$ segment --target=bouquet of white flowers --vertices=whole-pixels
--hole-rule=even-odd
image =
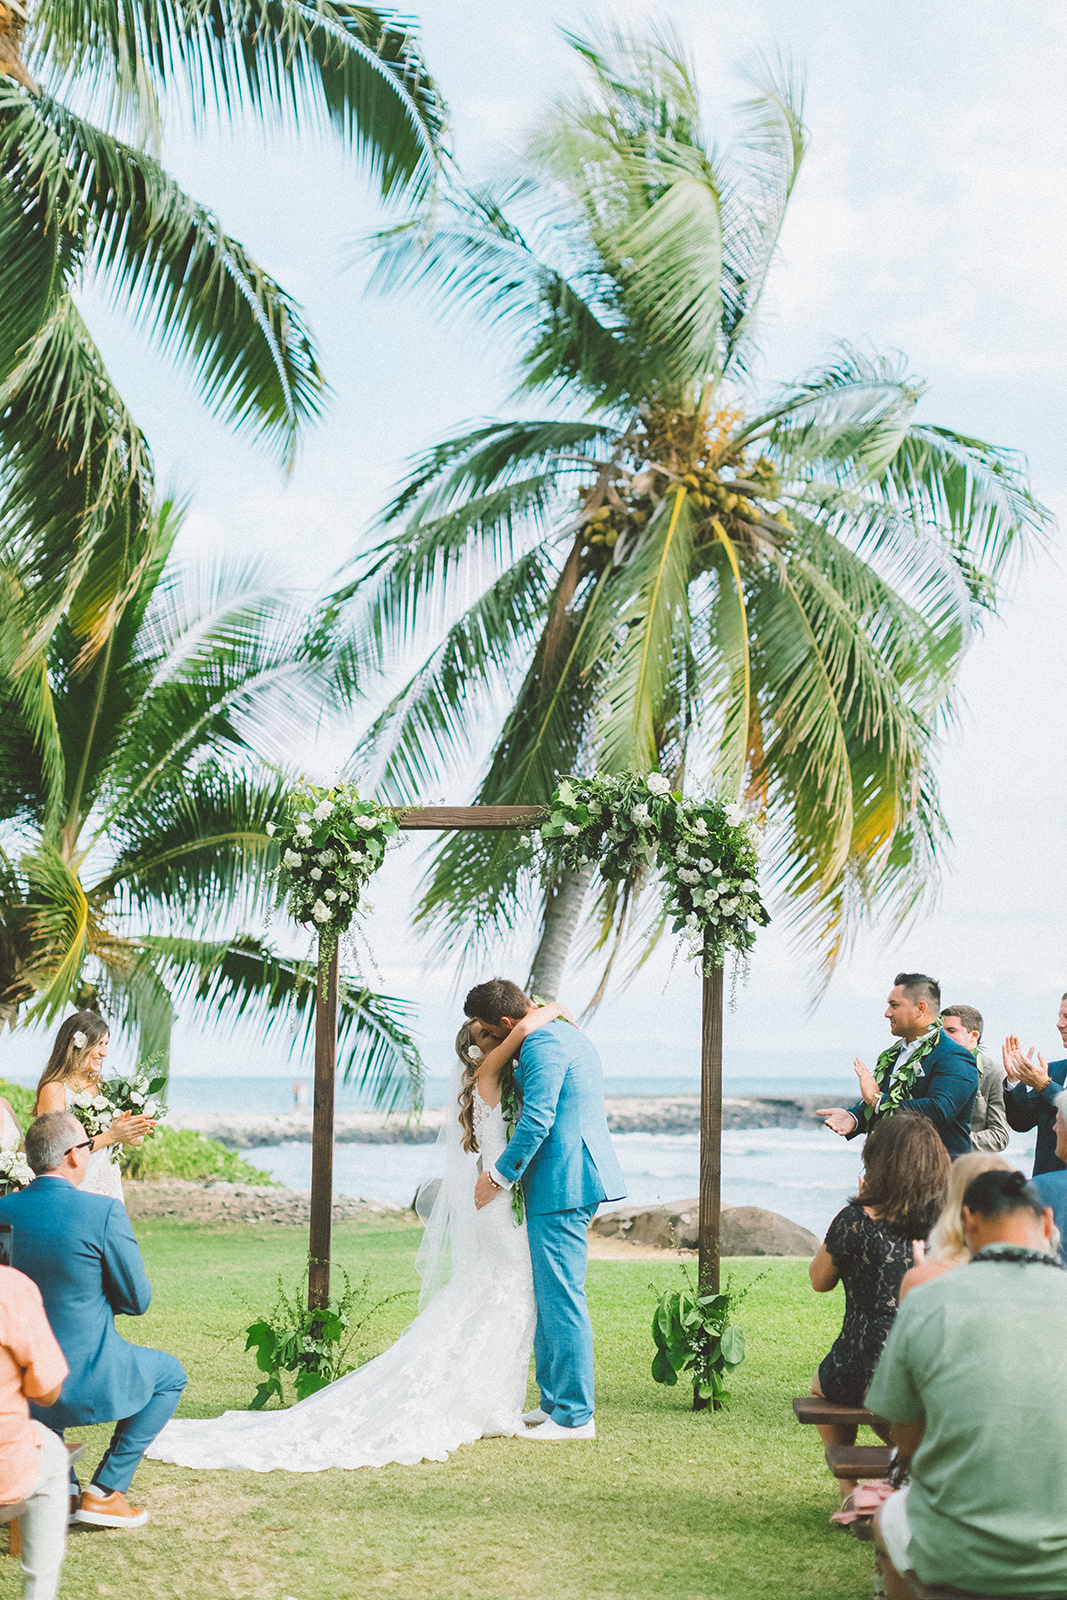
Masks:
[[[167,1082],[166,1076],[149,1077],[150,1063],[140,1067],[129,1078],[113,1077],[101,1081],[100,1090],[112,1111],[112,1118],[124,1115],[144,1116],[159,1121],[167,1114],[162,1098]]]
[[[107,1098],[99,1089],[87,1088],[74,1096],[70,1111],[81,1123],[88,1135],[94,1138],[109,1128],[114,1118],[114,1113]]]
[[[34,1175],[27,1162],[24,1151],[0,1150],[0,1193],[6,1194],[25,1187],[33,1181]]]

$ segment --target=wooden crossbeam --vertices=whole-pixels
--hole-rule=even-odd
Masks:
[[[517,829],[533,826],[545,816],[545,806],[487,806],[391,808],[401,830],[454,830]]]

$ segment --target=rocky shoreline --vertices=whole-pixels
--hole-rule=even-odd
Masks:
[[[283,1114],[171,1113],[168,1126],[195,1129],[232,1149],[246,1149],[312,1141],[312,1117],[309,1110]],[[699,1096],[609,1097],[605,1103],[609,1128],[616,1133],[686,1134],[699,1132]],[[417,1122],[406,1116],[375,1113],[338,1113],[335,1119],[336,1143],[427,1144],[434,1142],[444,1117],[444,1107],[427,1108]],[[723,1129],[816,1128],[821,1125],[815,1113],[822,1097],[805,1095],[794,1097],[730,1097],[723,1100]]]

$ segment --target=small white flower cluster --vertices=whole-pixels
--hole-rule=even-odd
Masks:
[[[296,921],[315,926],[329,943],[347,929],[359,905],[361,891],[382,862],[387,847],[399,831],[392,812],[360,799],[355,787],[341,784],[326,792],[304,784],[289,797],[287,821],[267,824],[267,832],[281,848],[279,875],[280,898],[287,899],[290,912]]]
[[[34,1175],[26,1160],[24,1152],[20,1150],[0,1150],[0,1192],[8,1193],[25,1187],[33,1181]]]

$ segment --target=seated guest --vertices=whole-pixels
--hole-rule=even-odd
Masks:
[[[996,1153],[1006,1148],[1010,1140],[1010,1131],[1005,1111],[1004,1089],[1006,1073],[1002,1064],[991,1060],[980,1048],[983,1025],[982,1016],[976,1008],[966,1005],[949,1005],[942,1010],[942,1031],[975,1056],[980,1078],[970,1122],[970,1137],[973,1150]]]
[[[1066,1253],[1063,1241],[1067,1239],[1067,1092],[1061,1092],[1056,1098],[1056,1113],[1054,1121],[1055,1154],[1064,1170],[1053,1170],[1042,1172],[1034,1178],[1033,1183],[1044,1205],[1052,1208],[1055,1226],[1061,1235],[1060,1247],[1061,1257]]]
[[[854,1063],[862,1098],[850,1108],[826,1108],[815,1113],[825,1118],[827,1127],[849,1140],[868,1131],[873,1124],[905,1108],[933,1122],[951,1158],[971,1151],[970,1120],[980,1078],[974,1056],[943,1031],[940,1021],[940,987],[934,979],[920,973],[897,973],[884,1013],[897,1042],[880,1054],[873,1073],[858,1056]]]
[[[1009,1035],[1004,1044],[1002,1055],[1007,1077],[1005,1088],[1005,1109],[1010,1128],[1024,1133],[1036,1127],[1037,1135],[1033,1175],[1066,1169],[1067,1160],[1056,1156],[1055,1122],[1057,1097],[1063,1091],[1067,1077],[1067,1058],[1047,1063],[1039,1052],[1035,1065],[1033,1048],[1027,1056],[1022,1053],[1018,1037]],[[1067,1047],[1067,994],[1061,998],[1056,1026],[1064,1046]]]
[[[125,1495],[144,1450],[173,1414],[187,1379],[174,1356],[126,1343],[115,1330],[114,1315],[143,1316],[151,1300],[151,1288],[124,1208],[119,1200],[78,1192],[90,1158],[83,1125],[65,1111],[39,1116],[26,1132],[26,1159],[37,1177],[24,1191],[0,1199],[0,1220],[13,1226],[13,1263],[39,1286],[51,1325],[71,1371],[59,1399],[41,1419],[62,1436],[64,1428],[120,1419],[89,1487],[81,1496],[73,1520],[106,1527],[131,1528],[147,1522],[148,1511],[130,1506]]]
[[[910,1465],[910,1483],[884,1503],[876,1521],[880,1568],[891,1600],[909,1600],[923,1585],[950,1592],[1058,1600],[1067,1594],[1067,1347],[1059,1333],[1067,1324],[1067,1272],[1047,1248],[1053,1220],[1021,1173],[991,1170],[974,1178],[963,1196],[962,1218],[972,1262],[910,1293],[893,1326],[867,1396],[867,1406],[889,1421],[898,1452]]]
[[[958,1158],[950,1167],[944,1206],[929,1236],[924,1259],[908,1270],[901,1284],[900,1297],[901,1303],[911,1289],[971,1260],[971,1253],[963,1233],[962,1212],[963,1195],[972,1180],[982,1172],[992,1170],[1012,1171],[1011,1164],[1001,1155],[975,1152]]]
[[[19,1517],[22,1548],[23,1600],[55,1600],[64,1556],[69,1505],[67,1452],[57,1435],[30,1417],[28,1399],[45,1408],[56,1402],[69,1367],[47,1321],[39,1289],[28,1277],[10,1267],[0,1265],[0,1504],[25,1503]]]
[[[845,1313],[840,1335],[818,1368],[812,1383],[812,1393],[841,1404],[861,1405],[896,1312],[902,1276],[923,1253],[914,1243],[925,1240],[943,1204],[950,1165],[948,1155],[931,1121],[904,1111],[875,1125],[863,1149],[864,1173],[857,1196],[833,1219],[825,1240],[808,1268],[814,1290],[827,1293],[842,1281],[845,1291]],[[857,1428],[825,1423],[818,1428],[826,1444],[852,1444]],[[842,1479],[839,1483],[843,1500],[853,1493],[856,1483]]]

